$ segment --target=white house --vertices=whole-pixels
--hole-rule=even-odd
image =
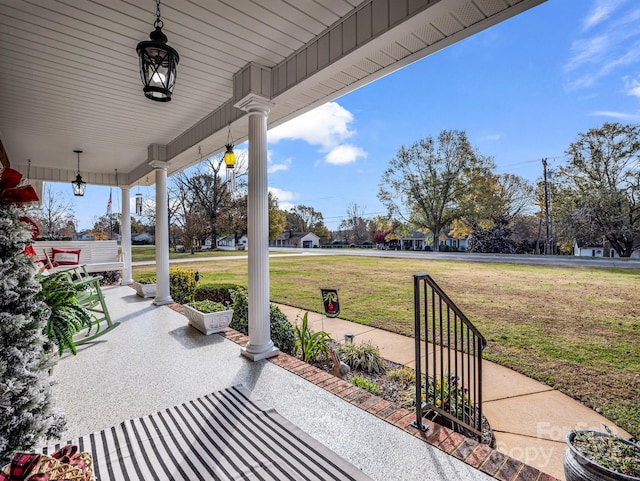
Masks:
[[[599,243],[579,242],[578,240],[574,240],[574,245],[573,252],[574,256],[603,257],[615,258],[619,257],[618,253],[611,246],[609,242]],[[640,258],[640,236],[635,238],[634,246],[634,250],[629,258],[636,259]]]
[[[217,248],[221,250],[248,250],[248,239],[246,235],[242,235],[236,243],[234,236],[223,236],[217,239]]]
[[[269,247],[283,247],[306,248],[316,248],[320,245],[318,236],[310,232],[305,233],[288,231],[288,232],[283,233],[275,240],[269,240]]]
[[[409,235],[405,236],[400,239],[402,250],[430,250],[432,247],[432,234],[416,231],[412,231]],[[439,250],[466,251],[467,246],[468,236],[464,238],[460,239],[449,235],[450,229],[446,229],[441,232],[439,246]]]
[[[600,257],[604,257],[605,249],[603,245],[595,245],[590,243],[586,243],[582,245],[579,244],[577,240],[574,240],[574,256]]]

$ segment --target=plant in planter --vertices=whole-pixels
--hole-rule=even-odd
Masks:
[[[233,311],[223,304],[209,300],[196,301],[183,305],[183,313],[188,318],[190,326],[191,325],[206,335],[225,331],[232,319]]]
[[[42,298],[51,311],[44,329],[45,334],[61,355],[64,349],[68,349],[72,354],[76,355],[76,348],[73,336],[83,329],[91,326],[92,322],[91,312],[79,305],[78,296],[83,289],[83,287],[72,284],[64,272],[40,277]]]
[[[567,436],[568,448],[565,453],[564,463],[566,481],[640,481],[640,446],[612,434],[586,430],[570,432]]]
[[[132,286],[135,290],[137,295],[144,298],[156,297],[156,279],[154,275],[147,275],[141,277],[138,281],[134,281]]]

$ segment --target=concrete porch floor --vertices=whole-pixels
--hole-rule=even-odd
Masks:
[[[145,415],[241,383],[255,395],[299,427],[376,480],[384,481],[467,480],[489,480],[493,478],[386,421],[379,418],[305,379],[269,361],[250,362],[241,355],[237,344],[219,335],[205,336],[187,324],[185,317],[166,306],[156,307],[147,299],[140,299],[130,287],[120,286],[104,289],[111,316],[120,326],[91,343],[79,347],[77,356],[65,355],[54,368],[55,390],[59,406],[66,412],[67,428],[62,440],[98,431],[128,419]]]

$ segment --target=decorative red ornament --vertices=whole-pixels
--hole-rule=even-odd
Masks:
[[[0,172],[0,203],[11,204],[18,204],[39,201],[38,197],[35,191],[31,185],[18,186],[18,185],[22,179],[22,173],[10,168],[6,168]]]
[[[9,204],[18,204],[31,202],[35,202],[39,200],[37,194],[31,185],[18,186],[22,179],[22,174],[14,169],[6,168],[0,172],[0,203]],[[31,227],[33,241],[39,236],[39,229],[33,220],[25,216],[20,216],[19,221],[26,223]],[[25,255],[36,256],[36,253],[32,245],[27,245],[24,250]]]

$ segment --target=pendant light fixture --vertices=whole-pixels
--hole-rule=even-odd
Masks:
[[[86,186],[86,182],[83,181],[80,174],[79,161],[79,154],[83,152],[82,150],[73,150],[77,155],[77,175],[75,180],[71,182],[73,188],[73,192],[75,196],[84,196]]]
[[[167,37],[162,31],[163,23],[160,17],[160,0],[156,0],[156,19],[154,23],[155,30],[150,33],[150,40],[139,42],[136,49],[138,54],[141,79],[144,86],[143,90],[146,97],[154,101],[167,102],[171,100],[176,78],[176,71],[179,60],[178,52],[167,44]]]

